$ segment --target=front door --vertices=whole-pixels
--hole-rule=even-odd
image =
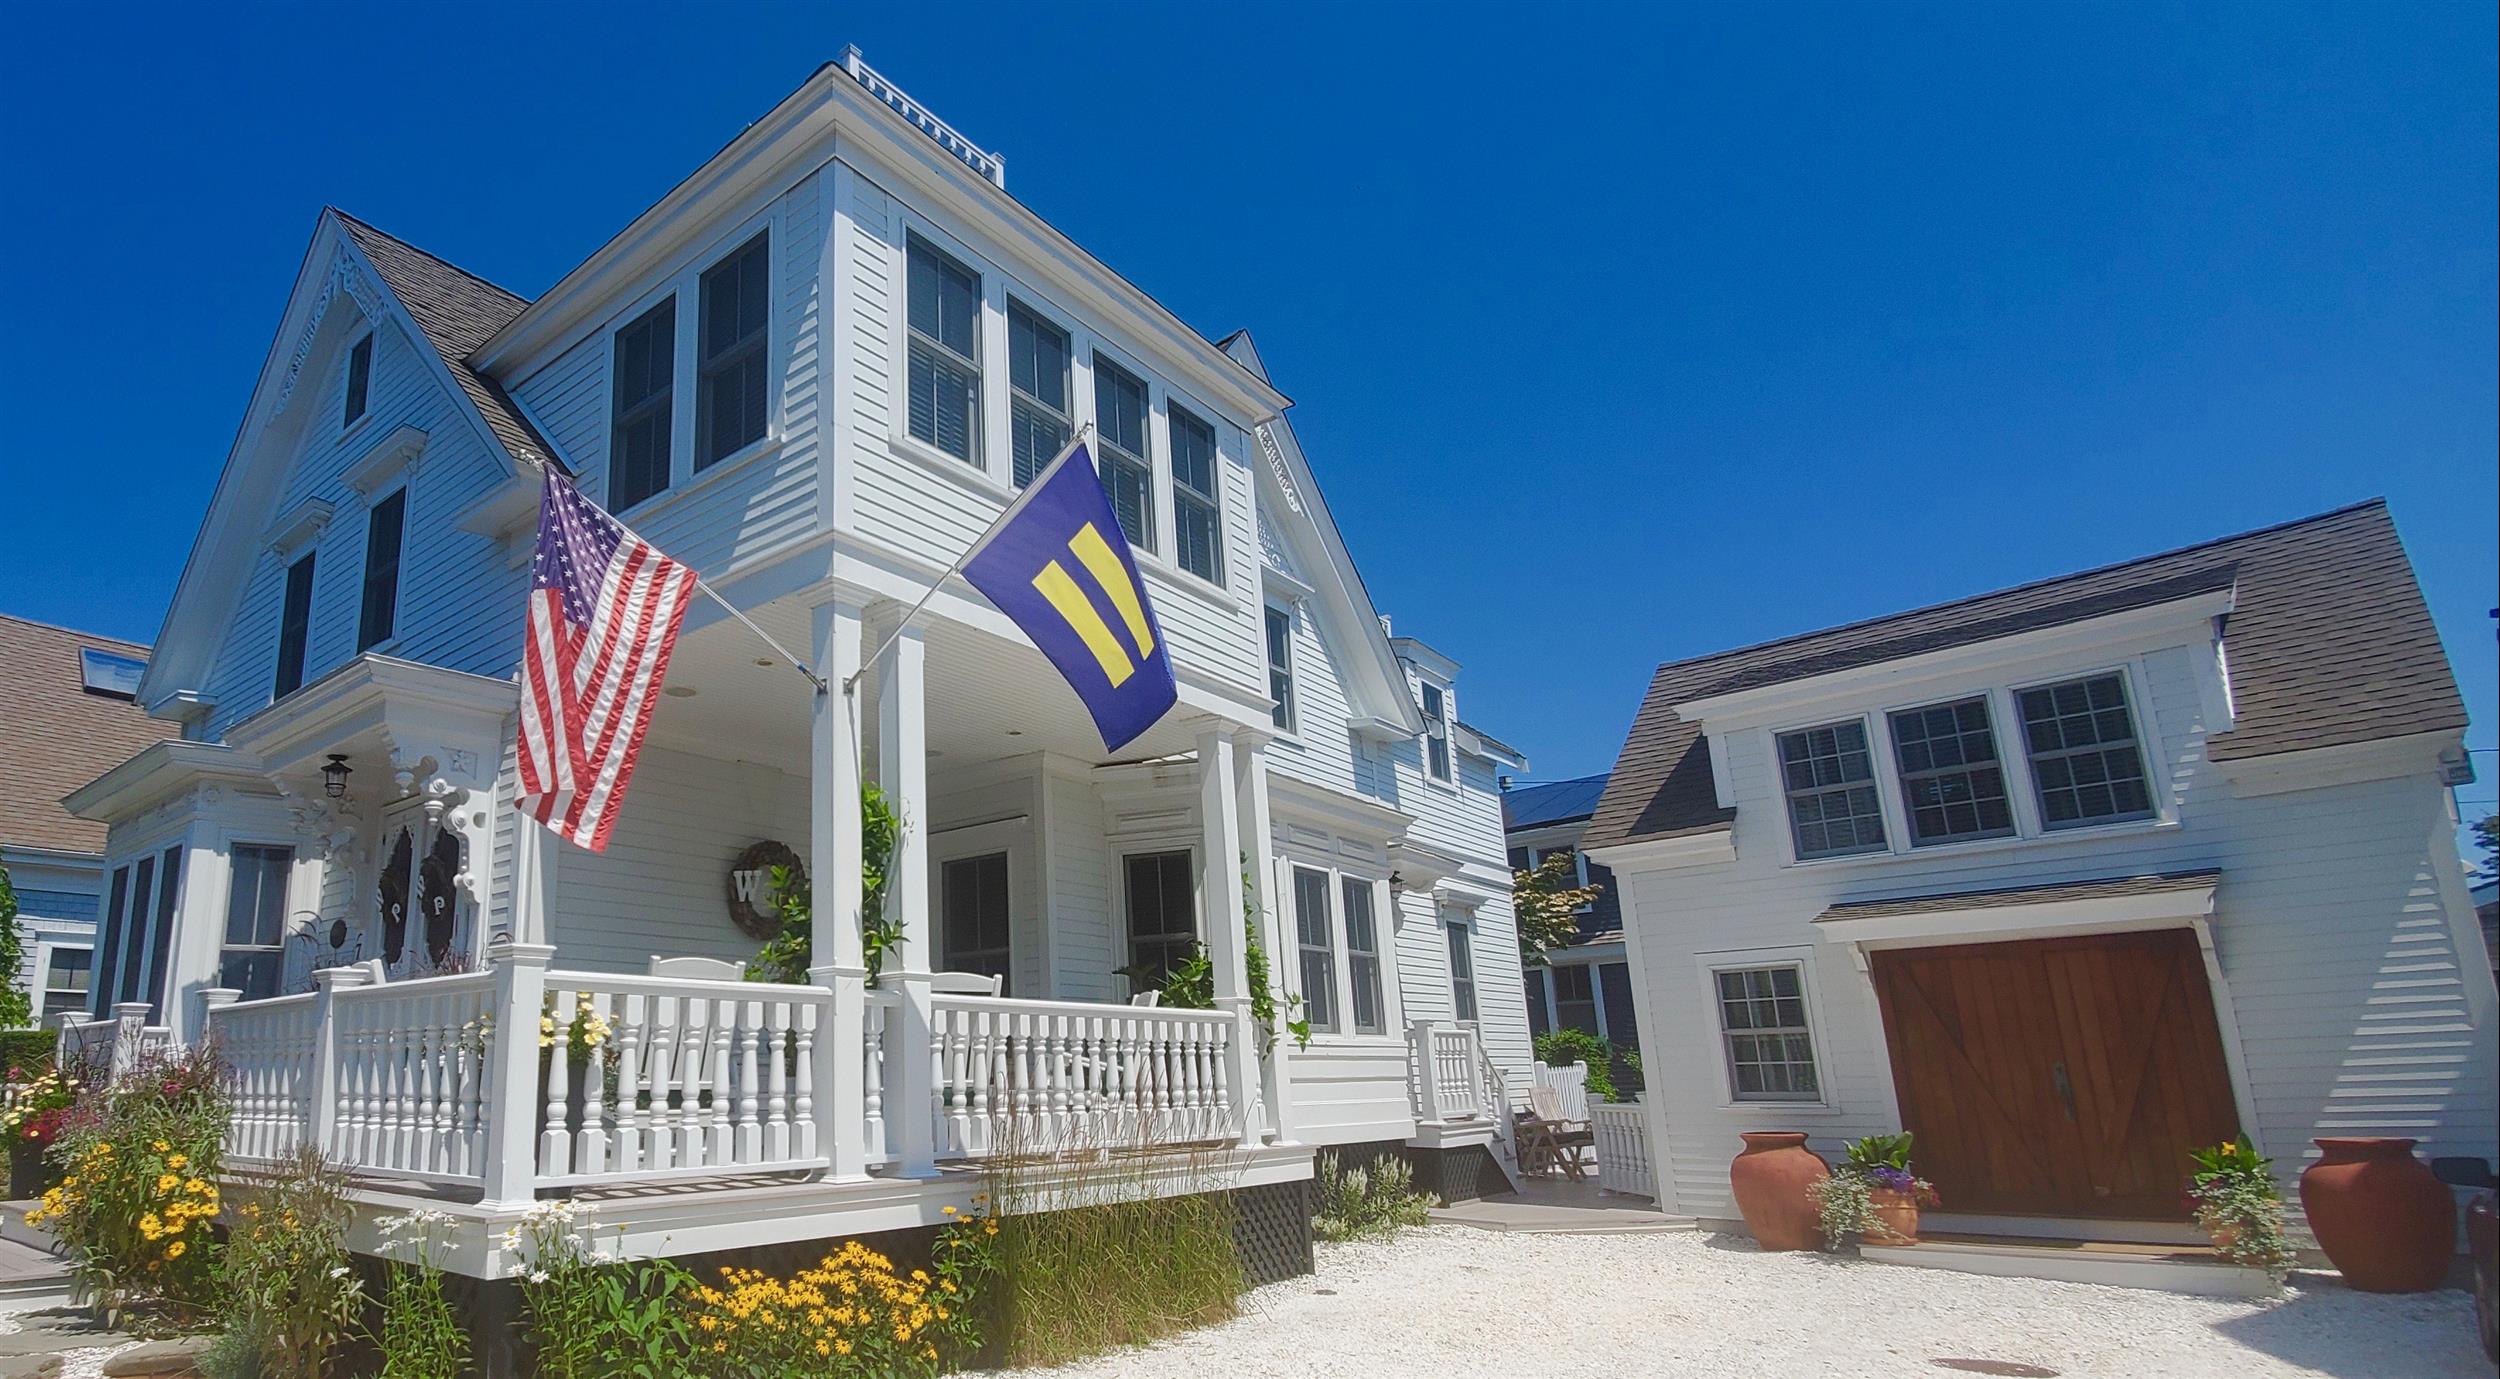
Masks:
[[[2190,930],[2167,929],[2114,935],[1879,951],[1871,958],[1905,1130],[1913,1132],[1918,1169],[1937,1186],[1944,1211],[2122,1219],[2181,1219],[2189,1150],[2236,1136],[2239,1127],[2201,952]]]

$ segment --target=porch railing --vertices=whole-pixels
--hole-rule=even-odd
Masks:
[[[1628,1103],[1601,1103],[1590,1108],[1602,1186],[1606,1191],[1656,1197],[1657,1187],[1643,1107],[1638,1102]]]
[[[148,1058],[170,1051],[176,1043],[171,1028],[146,1023],[152,1007],[143,1001],[115,1004],[112,1015],[96,1020],[84,1020],[73,1013],[63,1014],[56,1038],[56,1067],[81,1070],[88,1079],[116,1080]]]
[[[355,1172],[475,1189],[500,1201],[550,1188],[821,1170],[832,1165],[832,1136],[859,1134],[870,1166],[895,1164],[914,1133],[930,1137],[918,1152],[938,1159],[1236,1138],[1251,1089],[1234,1087],[1228,1054],[1241,1026],[1234,1013],[927,994],[927,1038],[898,1039],[913,1001],[892,988],[865,992],[862,1038],[854,1051],[831,1048],[835,992],[825,987],[553,971],[535,948],[484,972],[368,985],[363,968],[323,970],[312,993],[245,1002],[211,991],[206,1025],[235,1079],[228,1156],[240,1165],[269,1164],[310,1143]],[[855,1127],[831,1125],[823,1115],[840,1061],[855,1058],[866,1113]],[[916,1086],[927,1099],[919,1109],[897,1105],[896,1090]]]
[[[1410,1025],[1410,1056],[1413,1067],[1414,1110],[1417,1120],[1441,1123],[1473,1121],[1488,1117],[1498,1103],[1487,1079],[1487,1061],[1482,1055],[1475,1025],[1464,1021],[1417,1020]]]

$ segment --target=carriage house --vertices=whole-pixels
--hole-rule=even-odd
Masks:
[[[2414,1137],[2425,1154],[2491,1155],[2494,1137],[2494,987],[2458,857],[2453,786],[2469,781],[2461,700],[2388,510],[2374,502],[2119,565],[1660,667],[1583,842],[1617,877],[1649,1074],[1644,1102],[1665,1205],[1705,1219],[1733,1218],[1727,1165],[1744,1131],[1804,1131],[1828,1155],[1856,1136],[1907,1129],[1944,1205],[1925,1219],[1932,1230],[2093,1240],[2191,1240],[2182,1193],[2192,1147],[2250,1139],[2291,1178],[2319,1136]]]
[[[537,1195],[589,1195],[632,1252],[689,1252],[933,1223],[980,1188],[973,1166],[1001,1145],[1138,1140],[1224,1145],[1232,1186],[1307,1256],[1306,1188],[1320,1146],[1389,1146],[1417,1156],[1449,1192],[1498,1177],[1503,1075],[1528,1061],[1495,775],[1525,763],[1459,721],[1459,665],[1388,627],[1373,607],[1248,336],[1211,343],[1005,193],[1003,168],[852,55],[818,72],[534,302],[511,294],[336,210],[323,212],[138,698],[182,730],[74,793],[72,808],[111,827],[107,866],[145,876],[103,919],[93,1021],[64,1037],[123,1049],[213,1035],[240,1077],[231,1153],[248,1162],[312,1141],[360,1171],[375,1210],[423,1192],[471,1222],[453,1267],[488,1278],[509,1269],[496,1237]],[[540,475],[549,466],[709,582],[781,644],[857,694],[820,695],[754,631],[701,600],[689,616],[612,844],[595,855],[514,820],[516,681]],[[901,617],[1084,423],[1176,662],[1181,703],[1139,741],[1108,755],[1078,700],[1016,628],[958,579]],[[769,865],[801,862],[816,898],[806,982],[737,981],[777,922]],[[863,782],[900,817],[882,912],[902,938],[871,978],[854,903],[863,881]],[[1212,1007],[1145,1003],[1164,972],[1204,947]],[[1252,1018],[1254,942],[1285,1005],[1272,1027]],[[541,1012],[590,1057],[540,1057]]]

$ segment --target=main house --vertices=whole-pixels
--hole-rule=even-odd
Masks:
[[[2177,1234],[2189,1148],[2244,1137],[2295,1173],[2314,1136],[2410,1136],[2430,1155],[2494,1153],[2494,984],[2458,855],[2453,786],[2468,780],[2464,708],[2387,509],[2377,501],[2145,559],[1660,667],[1584,839],[1618,879],[1648,1056],[1647,1108],[1664,1209],[1731,1219],[1728,1165],[1743,1131],[1806,1131],[1826,1154],[1851,1137],[1906,1128],[1943,1201],[1936,1228],[2143,1240]]]
[[[109,901],[103,825],[71,815],[61,804],[62,795],[151,742],[173,735],[173,727],[141,713],[132,699],[147,659],[148,647],[0,614],[0,716],[0,869],[7,873],[18,904],[23,959],[18,977],[30,1014],[41,1024],[90,1007],[97,919]],[[111,904],[128,907],[134,887],[152,898],[158,868],[126,861],[109,876]]]
[[[979,1188],[977,1164],[1002,1147],[1140,1140],[1227,1145],[1230,1180],[1308,1256],[1302,1194],[1321,1146],[1412,1152],[1456,1191],[1494,1173],[1504,1072],[1528,1061],[1495,775],[1525,762],[1459,720],[1458,663],[1389,629],[1370,602],[1266,369],[1246,334],[1211,343],[1005,192],[1001,164],[906,97],[853,54],[819,71],[535,301],[511,294],[334,209],[320,219],[138,698],[182,729],[73,794],[80,815],[109,824],[112,865],[163,856],[161,899],[108,912],[93,1040],[215,1039],[241,1078],[231,1153],[250,1161],[312,1141],[377,1182],[452,1198],[466,1225],[452,1267],[490,1278],[511,1268],[497,1235],[540,1193],[607,1193],[599,1217],[633,1253],[688,1252],[932,1223]],[[516,678],[540,476],[551,465],[747,614],[753,629],[706,600],[691,609],[611,846],[594,855],[514,820]],[[1028,638],[946,570],[1078,428],[1091,423],[1104,481],[1141,564],[1181,684],[1178,708],[1116,755]],[[807,985],[734,982],[776,926],[773,863],[802,863],[815,895]],[[860,932],[865,782],[901,821],[882,913],[902,940],[872,976]],[[1211,962],[1212,1009],[1144,1005],[1141,994],[1201,945]],[[1254,1024],[1256,948],[1284,1008]],[[577,1056],[539,1059],[541,1013]],[[773,642],[840,687],[819,695]]]

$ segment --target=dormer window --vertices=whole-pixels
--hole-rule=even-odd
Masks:
[[[908,413],[910,436],[960,460],[979,465],[981,391],[978,333],[983,289],[978,275],[915,235],[909,239],[907,276],[909,352]]]
[[[2118,674],[2106,674],[2018,691],[2016,696],[2045,828],[2052,830],[2153,817],[2155,813],[2123,681]]]
[[[2012,835],[2015,828],[1985,697],[1974,698],[1891,713],[1890,724],[1911,842],[1916,846]]]
[[[1781,771],[1798,857],[1802,859],[1883,851],[1887,845],[1865,723],[1857,719],[1781,734],[1777,740]]]
[[[367,412],[374,336],[369,332],[352,347],[348,359],[342,427],[354,424]]]
[[[1420,706],[1424,724],[1424,759],[1426,774],[1433,780],[1449,784],[1453,779],[1447,698],[1441,686],[1424,680],[1420,685]]]
[[[695,470],[700,471],[762,439],[767,430],[768,386],[766,363],[769,316],[769,231],[760,233],[702,275],[700,282],[701,354],[697,364],[698,406]]]

